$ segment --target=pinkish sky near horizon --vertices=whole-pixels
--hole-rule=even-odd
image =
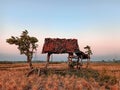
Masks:
[[[27,29],[29,33],[29,35],[37,37],[39,41],[38,43],[39,45],[37,52],[37,57],[43,58],[45,56],[41,54],[42,47],[44,42],[44,39],[48,37],[55,38],[74,38],[78,39],[80,50],[84,51],[83,47],[87,45],[91,46],[93,52],[93,56],[92,56],[94,60],[111,60],[115,58],[120,60],[120,1],[118,0],[19,0],[21,1],[13,0],[0,0],[0,44],[1,42],[0,49],[0,60],[9,60],[9,58],[13,58],[18,59],[20,55],[15,45],[10,45],[6,43],[6,39],[12,36],[18,36],[22,33],[21,32]],[[57,57],[61,57],[65,55],[60,55]]]

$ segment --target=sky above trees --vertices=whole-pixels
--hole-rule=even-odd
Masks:
[[[21,32],[27,29],[30,35],[38,38],[39,42],[38,41],[39,46],[38,51],[38,55],[41,55],[42,47],[44,42],[44,38],[50,37],[53,38],[74,38],[78,39],[78,41],[80,49],[84,51],[83,47],[87,45],[91,46],[91,48],[93,51],[93,58],[96,59],[114,59],[112,58],[120,59],[120,54],[119,56],[120,50],[120,1],[118,0],[18,0],[0,0],[0,44],[1,42],[0,49],[0,56],[9,55],[17,56],[19,55],[19,51],[18,51],[16,46],[12,46],[6,43],[6,39],[13,35],[14,36],[18,36],[22,33]]]

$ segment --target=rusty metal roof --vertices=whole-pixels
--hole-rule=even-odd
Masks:
[[[57,54],[64,53],[72,53],[76,51],[77,50],[79,50],[79,48],[78,44],[77,39],[67,39],[53,38],[45,38],[44,45],[43,46],[42,53],[53,53]]]

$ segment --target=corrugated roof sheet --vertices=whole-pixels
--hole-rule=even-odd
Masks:
[[[67,39],[53,38],[45,38],[44,45],[43,46],[42,53],[54,53],[58,54],[63,53],[67,53],[76,52],[74,51],[79,50],[79,48],[78,44],[77,39]]]

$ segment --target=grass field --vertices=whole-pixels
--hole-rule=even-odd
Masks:
[[[48,70],[52,70],[57,69],[66,70],[63,75],[59,73],[56,74],[52,72],[54,71],[49,71],[49,73],[45,74],[39,76],[39,75],[35,73],[31,74],[28,78],[26,75],[27,75],[29,71],[29,67],[27,63],[15,63],[11,64],[0,64],[0,90],[120,90],[120,64],[114,63],[91,63],[89,69],[85,69],[77,70],[76,69],[72,71],[68,69],[68,67],[66,63],[62,63],[52,64],[49,65]],[[39,68],[44,68],[45,64],[43,63],[33,63],[33,66],[36,68],[41,69]]]

